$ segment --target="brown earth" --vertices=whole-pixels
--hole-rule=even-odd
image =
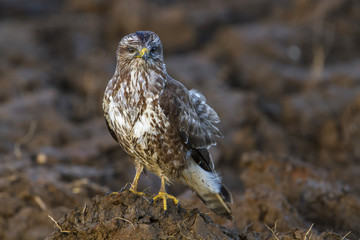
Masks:
[[[360,31],[360,4],[357,0],[283,1],[246,0],[206,1],[171,1],[155,0],[110,1],[98,0],[44,1],[0,0],[0,239],[125,239],[355,239],[360,239]],[[114,71],[116,46],[121,37],[137,30],[152,30],[159,34],[164,46],[166,62],[169,74],[189,87],[202,91],[222,120],[220,127],[224,137],[211,150],[216,166],[233,195],[234,222],[221,219],[208,210],[190,190],[178,185],[168,187],[168,191],[179,198],[181,203],[179,208],[172,204],[166,215],[161,209],[161,203],[150,204],[151,195],[159,190],[159,179],[150,173],[141,177],[139,187],[150,195],[140,198],[125,190],[118,194],[104,195],[110,191],[119,191],[131,182],[135,171],[131,160],[112,139],[103,120],[101,105],[104,90]]]
[[[112,193],[103,197],[98,196],[93,198],[92,203],[88,206],[85,204],[83,208],[74,210],[67,214],[58,222],[54,220],[58,230],[46,239],[240,239],[267,239],[271,238],[288,239],[326,239],[330,240],[341,239],[341,236],[329,231],[319,234],[310,228],[306,231],[303,229],[295,229],[286,233],[278,233],[273,227],[267,231],[256,233],[247,229],[241,233],[236,230],[232,230],[221,226],[213,222],[210,217],[196,209],[187,208],[185,209],[172,203],[169,204],[169,208],[165,213],[162,208],[162,204],[157,204],[151,203],[151,197],[147,196],[138,196],[127,190],[125,192],[119,193]]]

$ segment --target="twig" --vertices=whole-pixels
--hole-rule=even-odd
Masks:
[[[26,135],[17,140],[14,145],[14,153],[16,158],[20,159],[22,156],[21,150],[21,146],[30,141],[33,136],[35,132],[36,128],[37,125],[35,121],[32,121],[30,124],[29,129]]]
[[[130,185],[131,188],[132,184],[133,183],[127,182],[124,187],[123,186],[120,190],[121,193],[123,191]]]
[[[135,228],[132,222],[127,219],[120,217],[116,217],[111,220],[117,219],[120,219],[125,221],[131,224],[133,229],[135,230]]]
[[[87,206],[86,201],[83,209],[82,212],[81,220],[83,224],[84,222],[85,224],[85,213]]]
[[[62,234],[63,233],[71,233],[71,231],[63,230],[62,229],[56,220],[54,220],[49,214],[48,216],[55,224]]]
[[[306,233],[304,237],[304,240],[308,239],[307,238],[308,233],[309,234],[311,230],[314,225],[314,223],[312,223],[312,224]],[[310,236],[311,236],[311,235],[310,234]],[[309,239],[310,239],[310,238],[309,237]]]
[[[86,210],[87,206],[86,202],[85,201],[84,207],[82,211],[83,216]]]
[[[143,190],[144,193],[146,193],[151,191],[151,186],[148,187]]]
[[[350,231],[342,237],[341,240],[345,240],[347,236],[352,232]]]
[[[267,228],[271,231],[273,235],[276,240],[280,240],[279,239],[276,235],[277,221],[276,219],[275,223],[274,228],[270,228],[266,223],[264,223]]]

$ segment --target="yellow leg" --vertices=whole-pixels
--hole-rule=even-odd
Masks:
[[[163,200],[164,211],[168,210],[167,209],[167,199],[169,198],[173,200],[175,204],[178,204],[178,199],[171,195],[166,193],[165,184],[165,180],[163,176],[161,178],[161,185],[159,193],[154,197],[153,198],[154,203],[157,199],[162,198]]]
[[[141,192],[138,192],[137,189],[138,181],[141,174],[143,170],[143,166],[140,164],[136,164],[136,174],[133,181],[131,186],[129,190],[135,194],[141,196],[145,196],[145,193]]]

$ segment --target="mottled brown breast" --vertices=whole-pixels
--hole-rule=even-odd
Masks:
[[[184,146],[178,131],[170,122],[166,114],[164,114],[165,109],[160,106],[160,98],[165,86],[165,81],[161,74],[153,73],[141,73],[131,76],[136,76],[136,81],[110,82],[108,83],[117,86],[112,88],[104,99],[104,105],[105,117],[112,132],[115,138],[129,155],[133,157],[135,161],[139,161],[149,170],[158,175],[164,175],[167,180],[178,177],[180,171],[183,167],[185,159],[185,153]]]

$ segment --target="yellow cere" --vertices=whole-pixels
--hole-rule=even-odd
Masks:
[[[142,57],[144,55],[149,53],[149,50],[147,48],[143,48],[140,52],[140,57]]]

